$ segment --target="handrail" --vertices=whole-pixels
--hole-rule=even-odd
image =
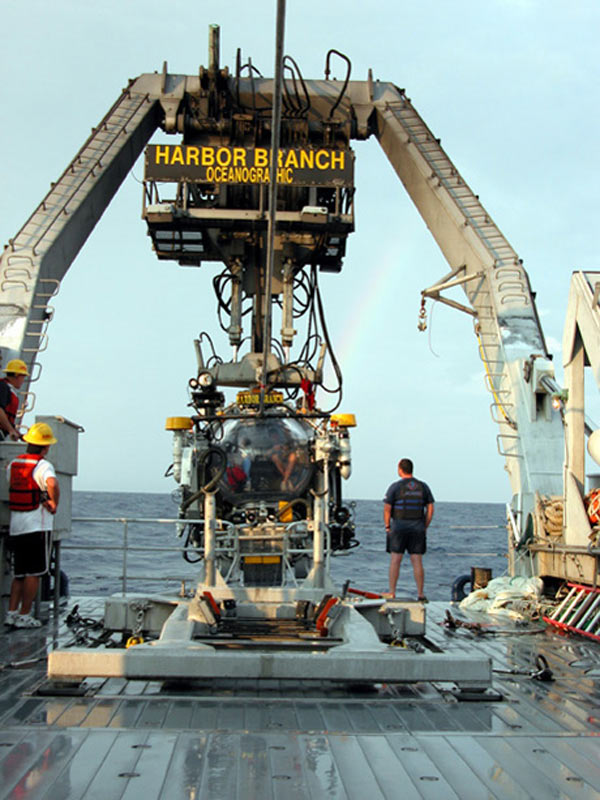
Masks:
[[[144,576],[127,574],[127,553],[154,552],[193,553],[198,555],[200,551],[196,547],[152,545],[129,545],[129,524],[202,524],[202,520],[182,520],[178,518],[155,518],[99,517],[73,517],[71,522],[82,523],[119,523],[123,525],[123,544],[69,544],[61,541],[61,550],[102,551],[123,551],[123,571],[120,576],[122,584],[122,595],[126,594],[128,581],[144,580],[151,581],[185,581],[186,577],[167,575]],[[294,520],[283,534],[274,534],[267,536],[238,536],[233,561],[228,572],[227,578],[242,555],[250,554],[240,552],[239,543],[251,540],[258,542],[265,538],[276,539],[284,543],[281,554],[285,564],[294,583],[297,584],[288,555],[312,554],[312,549],[284,546],[297,535],[293,530],[300,522]],[[467,556],[484,557],[504,557],[507,553],[477,552],[454,552],[445,554],[446,557],[463,557]],[[331,555],[329,532],[327,529],[327,557],[326,564],[329,571]],[[216,553],[231,552],[231,545],[219,546],[217,537]],[[261,550],[252,550],[251,556],[272,555],[272,551]],[[223,520],[216,521],[229,527],[232,523]],[[217,533],[227,537],[228,532],[224,530]],[[504,527],[500,525],[487,527]]]
[[[90,517],[73,517],[71,522],[86,523],[121,523],[123,527],[123,543],[119,545],[72,545],[61,543],[61,550],[85,550],[108,551],[123,551],[123,568],[121,576],[122,586],[122,594],[125,595],[127,591],[127,580],[146,579],[141,576],[127,576],[127,552],[165,551],[182,553],[187,552],[198,552],[196,548],[188,548],[181,546],[134,546],[128,544],[128,530],[129,524],[173,524],[182,521],[178,519],[163,518]],[[156,575],[151,580],[163,581],[176,580],[170,576]]]
[[[198,555],[200,551],[195,547],[148,545],[129,545],[129,525],[134,524],[166,524],[173,525],[192,524],[203,525],[203,520],[183,520],[179,518],[113,517],[71,517],[73,523],[118,523],[123,525],[122,544],[107,545],[103,544],[71,544],[61,543],[61,550],[121,551],[123,556],[121,580],[122,584],[122,595],[127,594],[127,580],[183,580],[185,579],[159,575],[151,577],[128,575],[128,552],[177,552],[182,554],[188,552]],[[250,553],[241,552],[240,543],[252,540],[258,543],[265,539],[275,539],[283,543],[281,554],[285,564],[293,577],[288,555],[312,554],[312,548],[289,547],[290,541],[300,535],[293,530],[300,524],[297,520],[287,524],[285,532],[254,536],[240,535],[236,537],[235,546],[219,544],[220,539],[231,536],[227,528],[235,526],[226,520],[217,520],[217,525],[223,526],[221,530],[217,530],[217,545],[215,549],[216,553],[229,553],[234,550],[234,564],[241,556],[248,555],[258,556],[272,555],[272,551],[254,550]],[[330,562],[329,531],[328,532],[328,546],[327,569]]]

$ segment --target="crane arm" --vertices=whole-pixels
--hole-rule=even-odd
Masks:
[[[14,357],[22,358],[28,365],[32,381],[39,377],[42,368],[36,358],[39,351],[45,349],[46,329],[52,315],[51,299],[58,291],[61,280],[161,120],[162,113],[159,75],[148,75],[131,82],[96,128],[92,129],[91,135],[19,231],[6,245],[0,257],[0,341],[3,363]]]
[[[435,239],[451,269],[450,273],[424,294],[473,314],[480,355],[485,366],[487,386],[493,396],[492,415],[499,427],[498,450],[505,458],[513,492],[528,509],[534,509],[534,491],[550,494],[561,494],[564,437],[560,414],[553,410],[547,387],[554,379],[554,371],[546,345],[527,274],[517,254],[497,226],[403,92],[390,84],[377,84],[372,87],[375,133],[390,162]],[[468,299],[468,307],[442,297],[442,291],[455,285],[461,285]]]

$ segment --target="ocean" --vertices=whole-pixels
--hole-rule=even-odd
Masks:
[[[453,581],[458,577],[470,573],[471,567],[490,568],[495,578],[505,574],[507,567],[507,541],[504,504],[436,502],[434,518],[428,532],[427,553],[424,558],[425,574],[425,593],[430,600],[450,601]],[[87,547],[122,547],[124,522],[74,522],[71,536],[62,543],[61,568],[68,575],[71,595],[105,595],[122,591],[123,554],[119,549],[91,550]],[[127,556],[128,592],[178,592],[183,580],[188,590],[196,584],[201,573],[201,564],[187,564],[180,552],[150,551],[150,547],[183,547],[183,539],[177,538],[173,524],[147,524],[128,522],[127,527],[128,545],[137,549]],[[382,519],[382,502],[370,500],[356,500],[354,506],[356,534],[361,545],[331,559],[331,577],[341,586],[347,579],[354,588],[373,591],[386,591],[389,557],[385,550],[385,535]],[[73,492],[73,518],[172,519],[177,517],[177,500],[168,494],[88,492]],[[404,557],[398,587],[397,596],[416,596],[409,556]],[[80,545],[87,549],[69,549]]]

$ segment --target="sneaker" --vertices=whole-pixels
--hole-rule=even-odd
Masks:
[[[33,617],[28,614],[17,614],[12,624],[18,628],[36,628],[41,627],[42,624],[41,621]]]
[[[420,602],[427,605],[428,601],[427,597],[423,595],[424,596],[420,596],[417,598],[418,602]]]
[[[8,611],[5,616],[4,625],[9,626],[14,626],[15,622],[15,619],[19,612],[15,610],[16,611]]]

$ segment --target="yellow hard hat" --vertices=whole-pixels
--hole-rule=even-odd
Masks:
[[[28,376],[29,374],[25,362],[19,359],[13,359],[9,361],[4,369],[4,373],[13,373],[19,375],[23,375]]]
[[[47,446],[51,445],[57,442],[52,429],[47,423],[40,422],[38,423],[34,423],[23,437],[24,441],[34,445]]]

